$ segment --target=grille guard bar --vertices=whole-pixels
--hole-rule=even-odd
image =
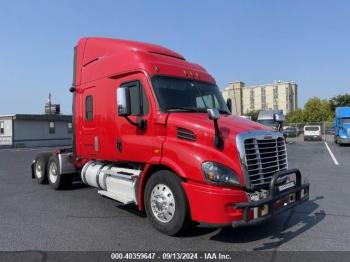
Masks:
[[[287,170],[281,171],[275,174],[271,180],[268,197],[264,199],[257,201],[244,202],[235,204],[235,207],[239,209],[243,209],[243,216],[242,220],[232,222],[232,226],[236,228],[237,227],[247,226],[254,225],[258,224],[270,218],[297,206],[309,199],[309,189],[310,185],[309,182],[302,184],[300,170],[296,169]],[[277,181],[279,177],[285,176],[292,174],[296,174],[296,185],[292,188],[284,191],[280,193],[277,192],[276,187]],[[259,207],[263,207],[264,205],[268,205],[268,214],[261,217],[249,220],[249,212],[251,208]],[[295,193],[295,201],[285,206],[279,208],[275,208],[275,202],[293,193]],[[304,194],[302,198],[302,191],[304,191]]]

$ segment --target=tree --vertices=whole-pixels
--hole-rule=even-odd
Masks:
[[[350,106],[350,94],[345,94],[343,95],[339,95],[332,98],[329,101],[331,108],[331,109],[334,113],[336,107],[345,106]]]
[[[301,109],[297,109],[297,110],[289,112],[286,116],[286,122],[289,123],[304,123],[304,117],[303,110]]]
[[[256,121],[257,121],[258,116],[259,112],[259,110],[252,110],[254,111],[247,112],[246,111],[245,116],[250,116],[251,118],[251,120]]]
[[[315,122],[328,121],[332,121],[334,115],[331,109],[331,106],[329,101],[325,100],[321,100],[320,98],[315,97],[310,99],[306,102],[306,103],[304,107],[303,114],[303,118],[305,122]]]

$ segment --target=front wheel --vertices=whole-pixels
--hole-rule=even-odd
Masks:
[[[151,176],[146,185],[144,197],[145,201],[145,208],[147,216],[154,227],[161,232],[168,235],[175,235],[186,231],[190,225],[191,220],[190,218],[189,207],[186,196],[181,184],[181,180],[175,173],[165,170],[157,172]]]

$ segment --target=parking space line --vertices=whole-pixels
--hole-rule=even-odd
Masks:
[[[328,144],[325,140],[325,144],[331,157],[333,160],[335,165],[339,165],[339,163],[335,157],[333,153],[328,145]]]

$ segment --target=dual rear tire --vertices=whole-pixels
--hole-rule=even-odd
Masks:
[[[34,166],[34,175],[36,179],[36,181],[40,184],[46,184],[48,183],[47,174],[47,164],[50,158],[51,154],[52,153],[40,153],[36,156]]]
[[[71,175],[64,175],[60,174],[59,166],[59,162],[57,156],[53,154],[49,153],[41,153],[36,156],[34,167],[34,175],[39,184],[45,184],[49,183],[53,189],[57,190],[62,189],[70,185],[72,181]]]

